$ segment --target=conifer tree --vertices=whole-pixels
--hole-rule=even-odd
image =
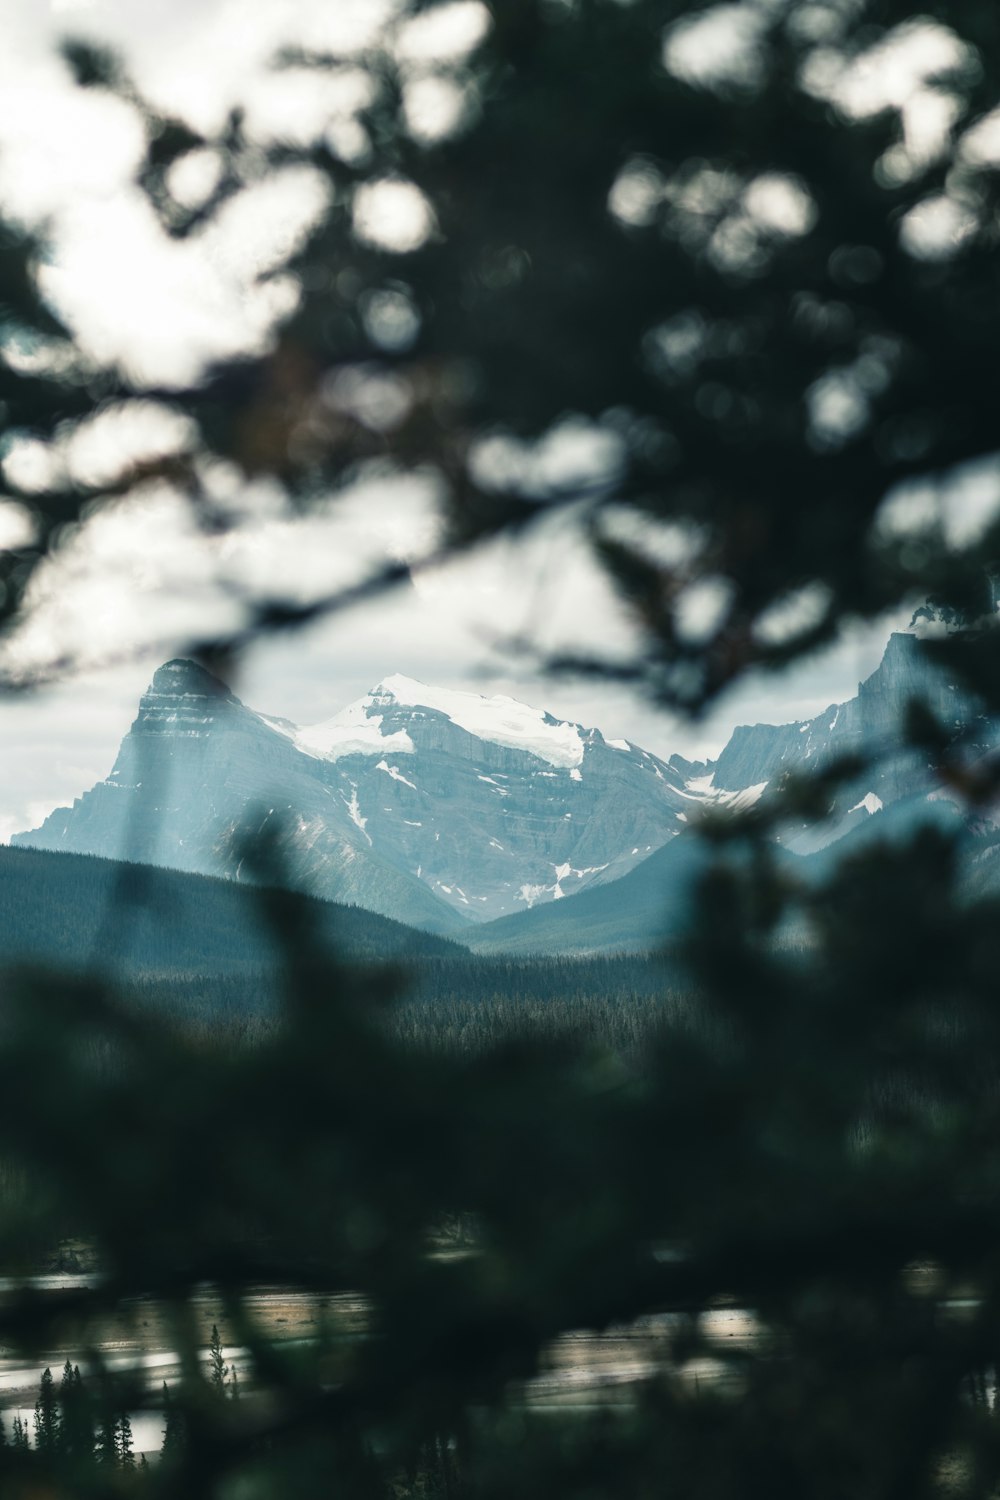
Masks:
[[[225,1393],[227,1376],[229,1372],[229,1366],[224,1362],[222,1341],[217,1325],[213,1322],[209,1349],[210,1357],[210,1383],[215,1394],[221,1398]]]
[[[133,1436],[129,1413],[123,1412],[117,1420],[115,1438],[118,1461],[124,1468],[133,1468],[135,1464],[135,1458],[133,1448]]]
[[[60,1423],[59,1428],[59,1447],[72,1463],[90,1457],[93,1452],[94,1440],[93,1425],[88,1396],[82,1380],[78,1366],[72,1366],[68,1360],[64,1366],[59,1388]]]
[[[98,1465],[104,1468],[112,1468],[118,1465],[119,1454],[118,1431],[118,1416],[112,1412],[106,1410],[101,1416],[97,1426],[94,1449],[94,1459]]]
[[[5,988],[0,1057],[0,1154],[40,1188],[29,1215],[0,1216],[0,1247],[20,1256],[24,1223],[38,1223],[38,1256],[75,1216],[119,1281],[73,1298],[84,1329],[108,1315],[113,1291],[162,1297],[188,1328],[206,1280],[247,1299],[261,1282],[360,1296],[372,1321],[285,1361],[257,1333],[253,1367],[271,1386],[240,1449],[201,1375],[183,1375],[164,1424],[179,1495],[231,1492],[234,1472],[256,1497],[389,1494],[410,1453],[422,1454],[413,1490],[469,1484],[478,1500],[661,1495],[687,1500],[930,1496],[947,1473],[965,1496],[990,1497],[998,1470],[995,1414],[968,1401],[969,1378],[993,1362],[996,1338],[1000,916],[995,839],[970,869],[961,862],[965,836],[990,824],[997,790],[996,753],[924,705],[903,728],[959,810],[959,825],[856,841],[799,882],[780,838],[827,813],[840,766],[808,785],[775,784],[746,816],[706,823],[707,854],[683,947],[692,988],[634,1079],[613,1059],[523,1046],[459,1064],[396,1046],[372,1017],[405,980],[339,964],[261,852],[261,904],[286,960],[282,1014],[252,1053],[197,1046],[97,976],[22,976]],[[982,0],[939,0],[921,17],[904,0],[709,5],[699,0],[518,0],[482,7],[483,41],[434,83],[464,100],[454,136],[416,141],[412,127],[431,7],[401,2],[390,45],[357,62],[367,103],[351,139],[259,140],[240,110],[204,136],[146,106],[112,58],[74,43],[65,53],[81,88],[115,94],[145,141],[135,187],[168,236],[211,233],[242,192],[294,167],[324,180],[329,212],[274,270],[283,321],[272,338],[166,394],[189,435],[185,450],[88,479],[73,444],[96,419],[149,415],[123,369],[76,345],[38,290],[40,247],[12,225],[0,232],[2,497],[31,520],[32,541],[0,548],[0,616],[20,624],[33,572],[109,499],[177,487],[210,534],[236,524],[226,497],[273,486],[290,511],[363,480],[433,475],[455,546],[583,509],[597,555],[644,633],[631,658],[576,662],[589,673],[647,685],[654,701],[699,709],[756,663],[776,667],[907,599],[933,596],[970,628],[928,641],[924,655],[975,688],[979,728],[998,715],[996,448],[998,12]],[[534,1421],[508,1404],[511,1376],[530,1377],[561,1332],[638,1321],[663,1308],[678,1313],[667,1379],[649,1381],[625,1422]],[[194,618],[187,637],[216,662],[339,601],[335,566],[327,598],[301,603],[273,577],[210,640]],[[388,190],[426,201],[427,241],[403,251],[366,232],[366,195]],[[3,1342],[46,1349],[62,1314],[33,1294],[0,1308]],[[191,214],[170,190],[171,168],[193,150],[218,159],[218,188]],[[752,1348],[720,1344],[701,1315],[729,1297],[754,1320]],[[476,1256],[453,1261],[427,1253],[436,1226],[457,1213],[476,1225]],[[342,60],[291,45],[279,64],[320,74]],[[122,1121],[145,1170],[122,1191]],[[683,1382],[700,1359],[728,1377],[708,1391]],[[225,1393],[221,1338],[213,1327],[209,1385]],[[38,1393],[36,1434],[54,1442],[56,1415]],[[101,1462],[117,1462],[115,1419],[97,1435]],[[87,1067],[97,1034],[108,1039],[109,1072]],[[181,1443],[187,1401],[206,1441]],[[441,1435],[462,1429],[461,1472]],[[602,462],[551,461],[584,445]],[[19,473],[7,441],[38,455]],[[410,576],[394,565],[365,589]],[[970,1286],[961,1320],[948,1304]],[[30,1446],[18,1414],[12,1446]]]
[[[65,1453],[72,1445],[71,1431],[73,1419],[73,1364],[67,1357],[63,1367],[58,1392],[59,1414],[58,1448]]]
[[[39,1452],[52,1453],[59,1447],[60,1437],[60,1425],[58,1407],[54,1383],[50,1368],[46,1367],[41,1378],[34,1414],[35,1447]]]
[[[18,1411],[13,1419],[12,1430],[11,1448],[16,1451],[27,1451],[30,1447],[27,1429]]]
[[[181,1455],[185,1448],[183,1417],[165,1381],[162,1386],[164,1421],[161,1454],[164,1460],[177,1460]]]

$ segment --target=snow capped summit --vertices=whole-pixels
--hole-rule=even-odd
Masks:
[[[380,706],[390,703],[442,713],[454,724],[483,741],[532,754],[554,766],[565,769],[579,766],[583,760],[584,746],[580,726],[555,719],[545,711],[531,707],[505,695],[484,696],[456,690],[433,687],[397,673],[385,678],[371,696],[371,702]]]
[[[822,832],[790,827],[781,834],[785,848],[805,854],[866,825],[877,830],[912,804],[924,808],[935,784],[924,755],[901,743],[898,727],[910,697],[922,694],[946,726],[972,723],[976,711],[956,685],[925,657],[916,635],[897,633],[890,638],[881,664],[851,699],[804,723],[740,726],[715,762],[665,761],[624,739],[612,739],[504,695],[483,695],[425,684],[403,675],[388,675],[364,697],[323,721],[303,727],[253,711],[195,663],[173,660],[157,671],[108,778],[14,842],[241,877],[244,832],[272,828],[288,878],[324,896],[357,904],[438,932],[454,932],[551,903],[571,911],[573,897],[617,881],[673,843],[687,848],[690,828],[707,806],[745,811],[789,771],[825,766],[834,755],[880,749],[881,760],[838,790],[832,818]],[[983,744],[996,744],[997,726],[983,722]]]
[[[383,734],[381,715],[371,711],[378,692],[377,688],[374,693],[352,704],[329,719],[315,725],[296,729],[293,738],[298,748],[317,758],[334,761],[346,756],[394,753],[413,754],[414,746],[405,729]]]
[[[174,661],[158,671],[110,775],[70,809],[60,809],[23,842],[84,852],[119,855],[128,829],[130,858],[240,877],[240,830],[248,820],[256,830],[273,821],[289,876],[325,895],[446,931],[562,898],[625,873],[680,831],[677,813],[692,805],[679,772],[645,752],[503,695],[483,695],[425,684],[400,674],[386,676],[369,694],[328,718],[304,727],[250,709],[193,664]]]
[[[392,710],[411,709],[443,714],[451,723],[482,741],[528,753],[565,770],[582,763],[584,747],[580,727],[556,720],[549,714],[502,695],[487,697],[468,692],[435,687],[397,673],[389,676],[364,697],[327,720],[294,730],[292,737],[299,749],[318,758],[334,761],[346,756],[414,752],[413,740],[405,727],[383,731],[383,721]]]

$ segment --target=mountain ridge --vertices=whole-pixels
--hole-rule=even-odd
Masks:
[[[198,665],[175,659],[157,670],[107,779],[11,842],[245,878],[242,850],[248,834],[270,833],[292,881],[327,899],[350,901],[443,934],[617,878],[677,834],[693,796],[679,773],[648,752],[499,695],[490,698],[427,686],[399,675],[386,677],[372,692],[328,719],[303,727],[252,710]]]
[[[433,932],[462,937],[486,924],[502,935],[529,912],[615,885],[681,838],[707,807],[744,808],[765,797],[786,772],[820,767],[835,757],[879,748],[879,761],[837,791],[827,825],[783,828],[779,838],[792,853],[813,853],[894,804],[936,794],[927,758],[902,742],[901,723],[909,697],[919,692],[945,722],[969,722],[976,705],[925,658],[916,635],[893,633],[879,665],[851,699],[805,721],[739,726],[714,762],[667,759],[501,695],[489,697],[428,685],[398,673],[387,676],[361,699],[310,726],[256,712],[198,664],[176,659],[157,669],[107,779],[13,843],[91,853],[245,880],[247,839],[266,832],[291,883],[325,898],[359,905]],[[527,919],[523,931],[555,931],[565,919]],[[652,870],[689,864],[682,856],[653,860]]]

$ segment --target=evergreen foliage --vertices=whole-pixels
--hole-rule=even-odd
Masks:
[[[396,965],[335,955],[320,906],[284,892],[272,849],[256,849],[258,912],[278,961],[280,1004],[248,1046],[210,1046],[161,1005],[137,1005],[91,961],[83,973],[5,975],[0,1020],[0,1161],[19,1191],[0,1221],[0,1259],[14,1271],[39,1268],[68,1231],[88,1245],[101,1274],[58,1296],[30,1284],[0,1305],[4,1348],[95,1350],[94,1459],[68,1453],[67,1407],[45,1371],[31,1452],[19,1415],[0,1461],[4,1495],[120,1493],[127,1411],[153,1399],[99,1358],[109,1322],[158,1307],[181,1371],[166,1405],[163,1469],[146,1477],[163,1496],[490,1500],[673,1495],[682,1500],[992,1498],[1000,1481],[994,1374],[1000,1277],[1000,903],[989,881],[962,883],[951,836],[934,828],[846,852],[811,883],[796,883],[772,843],[785,811],[822,818],[828,783],[790,787],[763,812],[714,823],[682,956],[690,978],[629,1070],[610,1047],[503,1033],[494,1045],[417,1047],[383,1018],[408,984]],[[597,552],[647,633],[634,660],[582,664],[695,710],[756,663],[799,655],[847,620],[932,596],[955,629],[926,648],[999,710],[994,579],[1000,536],[995,512],[961,509],[969,462],[995,486],[996,110],[1000,14],[975,0],[934,1],[920,22],[897,0],[728,6],[706,16],[679,0],[510,0],[454,79],[471,105],[462,131],[420,146],[407,126],[405,50],[360,58],[369,153],[347,162],[331,145],[252,144],[243,115],[206,140],[144,105],[113,60],[80,43],[66,50],[80,86],[119,93],[140,116],[147,143],[139,183],[168,231],[184,239],[262,175],[308,162],[336,189],[321,226],[287,263],[303,295],[265,351],[167,394],[196,431],[192,455],[140,466],[97,490],[58,475],[44,492],[4,488],[34,508],[37,542],[0,553],[4,617],[19,620],[34,569],[90,507],[155,477],[183,486],[207,526],[227,526],[201,484],[216,459],[280,482],[298,504],[367,473],[431,468],[448,490],[452,548],[585,501]],[[121,371],[89,369],[37,289],[38,246],[12,227],[0,242],[4,319],[53,357],[28,366],[0,357],[0,396],[12,434],[56,444],[103,401],[134,401]],[[538,1406],[580,1330],[613,1330],[636,1352],[618,1406]],[[408,174],[433,203],[437,232],[404,258],[350,230],[355,191]],[[933,55],[930,94],[948,128],[923,152],[896,83],[881,102],[840,82],[888,42]],[[971,820],[992,815],[998,767],[969,757],[965,733],[914,704],[908,731]],[[197,1312],[208,1285],[248,1366],[238,1410],[206,1389]],[[198,646],[216,666],[263,631],[308,620],[343,596],[304,604],[265,592],[231,633]],[[603,442],[608,463],[562,488],[538,454],[563,423]],[[188,215],[169,195],[170,163],[205,145],[219,154],[220,183],[206,206]],[[386,427],[338,394],[340,374],[402,382],[407,413]],[[252,1314],[261,1287],[305,1299],[315,1322],[307,1338],[284,1342]],[[691,27],[739,25],[707,69],[691,63]],[[702,630],[691,630],[692,590],[720,605]],[[195,947],[229,961],[211,915]],[[278,63],[326,73],[332,59],[305,53]],[[775,608],[799,601],[790,631],[774,630]],[[25,852],[19,869],[65,878]]]
[[[93,1458],[97,1465],[106,1469],[116,1467],[120,1456],[117,1414],[107,1409],[98,1422],[94,1441]]]
[[[214,1394],[220,1398],[224,1395],[229,1369],[228,1365],[224,1362],[221,1338],[217,1325],[213,1323],[209,1351],[210,1384]]]
[[[78,968],[93,963],[99,954],[101,968],[125,975],[218,975],[251,980],[274,977],[280,965],[280,952],[260,925],[253,892],[231,881],[93,857],[0,846],[0,957],[4,964],[39,962]],[[309,901],[316,919],[346,955],[363,961],[461,955],[458,945],[364,910]],[[131,911],[131,921],[108,933],[106,913],[115,903]]]
[[[164,1424],[161,1451],[161,1456],[164,1461],[176,1461],[184,1451],[184,1433],[183,1416],[173,1399],[165,1381],[162,1388],[162,1400],[164,1416]]]
[[[59,1447],[69,1462],[75,1463],[91,1456],[93,1449],[93,1417],[87,1393],[84,1388],[78,1365],[74,1367],[67,1358],[61,1377],[58,1396],[60,1416],[59,1427]]]
[[[42,1375],[34,1412],[34,1446],[40,1452],[50,1454],[55,1452],[60,1445],[60,1430],[59,1411],[51,1369],[47,1367]]]
[[[133,1449],[133,1438],[130,1418],[127,1412],[123,1412],[119,1417],[116,1426],[116,1444],[118,1460],[122,1467],[130,1469],[135,1467],[135,1457]]]

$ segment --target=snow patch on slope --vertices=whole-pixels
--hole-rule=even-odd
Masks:
[[[509,796],[509,790],[503,787],[493,778],[487,775],[482,774],[478,774],[476,779],[492,786],[503,796]]]
[[[760,798],[769,783],[765,781],[753,786],[732,792],[721,792],[716,794],[716,801],[720,804],[737,811],[742,811],[754,805]]]
[[[696,796],[707,797],[714,791],[714,771],[700,777],[692,778],[685,782],[685,786],[688,792]]]
[[[370,845],[372,842],[371,836],[367,833],[366,828],[367,818],[363,816],[360,811],[357,788],[356,784],[351,783],[351,797],[349,801],[345,801],[350,817],[357,827],[364,833]]]
[[[575,767],[582,763],[584,748],[579,726],[553,720],[543,712],[501,694],[489,697],[429,686],[401,675],[393,675],[384,680],[373,696],[375,702],[385,694],[403,706],[422,707],[442,713],[458,726],[481,740],[530,753],[556,767]]]
[[[352,754],[364,755],[394,753],[413,754],[414,744],[404,729],[385,735],[381,733],[382,716],[368,714],[369,699],[352,704],[333,717],[316,725],[297,729],[291,736],[299,749],[316,758],[333,761]]]
[[[675,788],[679,795],[687,799],[718,807],[724,806],[735,811],[742,811],[754,805],[762,795],[768,784],[766,781],[736,791],[724,790],[714,786],[714,771],[707,775],[687,780],[683,789]],[[684,814],[678,812],[677,817],[682,821],[688,821]]]
[[[416,790],[415,783],[409,780],[399,771],[398,767],[390,766],[384,758],[377,763],[376,769],[385,772],[393,779],[406,785],[412,789]]]
[[[520,886],[517,899],[526,903],[529,909],[552,888],[539,884],[525,883]]]
[[[852,812],[857,811],[863,808],[871,815],[883,809],[883,801],[873,792],[869,792],[853,807],[848,811]]]

